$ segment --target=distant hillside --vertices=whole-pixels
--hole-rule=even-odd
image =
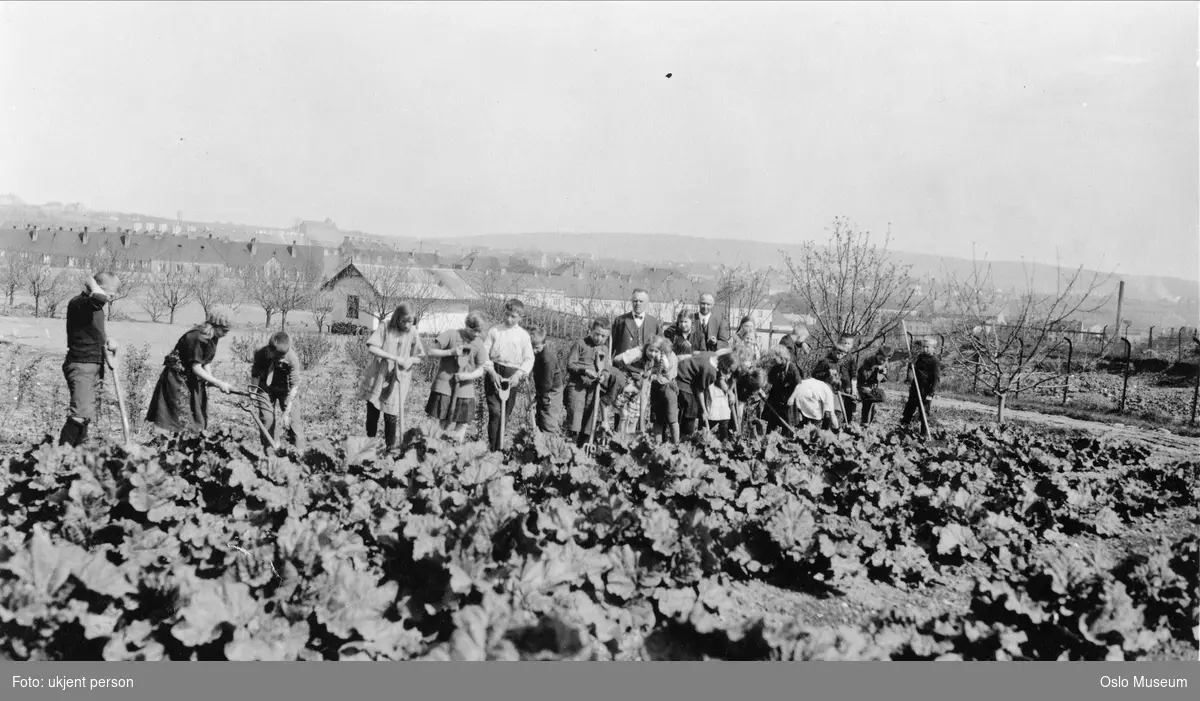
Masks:
[[[525,233],[521,234],[499,234],[443,239],[448,244],[483,246],[498,250],[534,249],[552,253],[633,259],[646,263],[679,263],[742,264],[781,267],[783,263],[780,251],[793,255],[800,253],[800,246],[750,241],[741,241],[661,234],[609,233],[570,234],[555,233]],[[1171,303],[1196,302],[1200,297],[1200,282],[1169,277],[1134,275],[1121,275],[1126,284],[1126,298]],[[992,265],[996,286],[1006,289],[1023,285],[1027,275],[1032,272],[1036,289],[1042,292],[1054,292],[1057,275],[1054,266],[995,260]],[[892,251],[900,262],[912,265],[912,273],[919,278],[943,279],[947,273],[961,275],[970,270],[971,260],[900,251]],[[1113,276],[1110,286],[1115,289],[1118,276]]]

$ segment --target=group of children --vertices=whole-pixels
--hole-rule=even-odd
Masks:
[[[382,417],[385,445],[396,448],[407,425],[404,409],[411,388],[413,369],[427,357],[439,360],[424,412],[440,426],[444,437],[462,442],[477,410],[476,381],[483,377],[490,449],[498,450],[517,401],[516,389],[527,376],[533,376],[535,426],[542,432],[564,435],[582,445],[601,434],[647,432],[675,443],[704,427],[726,436],[755,414],[766,430],[789,430],[811,422],[835,430],[853,418],[856,404],[862,403],[862,424],[872,421],[875,406],[883,400],[891,347],[885,344],[855,369],[851,355],[854,339],[844,336],[806,377],[800,359],[804,343],[788,337],[762,360],[751,319],[743,319],[725,348],[694,349],[690,340],[691,316],[682,313],[673,328],[613,357],[608,319],[594,319],[588,335],[572,344],[562,364],[542,328],[520,326],[525,305],[513,298],[505,304],[503,321],[483,334],[484,320],[477,312],[468,315],[463,328],[442,333],[426,345],[418,335],[412,305],[401,302],[366,340],[370,360],[358,383],[358,398],[366,403],[366,435],[375,438]],[[228,316],[216,311],[181,337],[166,358],[145,419],[165,431],[204,430],[208,423],[208,386],[230,393],[233,387],[211,374],[219,340],[229,332]],[[107,273],[97,275],[68,307],[68,358],[64,368],[72,396],[72,415],[60,441],[78,444],[86,433],[87,407],[105,363],[102,349],[116,351],[104,334],[102,309],[119,280]],[[297,445],[304,440],[295,401],[299,387],[300,362],[287,332],[279,331],[253,355],[252,383],[261,394],[260,413],[268,435],[280,426]],[[901,423],[908,423],[918,411],[917,390],[925,404],[924,419],[941,370],[928,342],[914,362],[916,373]]]

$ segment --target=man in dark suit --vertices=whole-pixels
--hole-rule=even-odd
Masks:
[[[631,299],[631,311],[619,316],[614,320],[611,331],[612,353],[610,357],[614,358],[633,348],[639,348],[656,336],[664,334],[662,326],[657,318],[647,313],[649,296],[646,290],[638,288],[633,291]],[[625,372],[616,372],[609,387],[606,399],[610,406],[615,401],[631,378]]]
[[[700,296],[698,304],[699,312],[693,315],[693,327],[691,341],[694,352],[714,351],[729,347],[730,332],[727,324],[720,314],[714,307],[714,298],[712,294],[705,293]]]
[[[632,348],[641,346],[663,332],[660,321],[655,317],[648,314],[648,294],[646,290],[639,288],[633,291],[631,302],[632,310],[615,318],[611,331],[612,347],[612,356],[615,357]]]

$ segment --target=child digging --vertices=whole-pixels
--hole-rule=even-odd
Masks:
[[[369,438],[376,437],[380,415],[383,415],[386,448],[391,450],[398,446],[403,429],[403,410],[411,385],[412,369],[426,354],[416,331],[412,306],[403,301],[376,329],[366,343],[371,357],[360,383],[360,399],[367,401],[366,431]]]
[[[287,439],[293,443],[300,452],[304,451],[304,440],[299,418],[293,402],[299,389],[300,360],[291,345],[290,337],[284,330],[274,334],[266,345],[256,351],[253,358],[251,372],[252,381],[265,395],[265,401],[259,407],[259,414],[268,436],[274,437],[276,429],[276,408],[278,408],[278,424],[286,429]],[[262,441],[265,448],[268,443],[264,435]]]
[[[476,408],[475,381],[484,375],[484,364],[483,345],[479,338],[482,331],[483,319],[479,313],[472,313],[467,316],[463,329],[445,331],[434,340],[432,349],[426,351],[429,357],[440,358],[438,373],[434,380],[426,407],[427,415],[439,421],[444,437],[463,443],[468,425],[474,419]]]
[[[579,445],[583,444],[590,435],[595,392],[602,391],[600,387],[601,376],[598,367],[603,367],[608,361],[608,346],[610,331],[609,319],[600,318],[593,321],[589,335],[575,342],[568,353],[567,363],[568,382],[565,399],[567,436],[576,438]]]

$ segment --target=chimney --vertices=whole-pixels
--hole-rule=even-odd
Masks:
[[[31,228],[29,232],[31,241],[36,242],[38,239],[38,231],[36,227]]]
[[[86,227],[85,227],[81,235],[81,240],[82,244],[86,246],[89,242],[90,237],[90,233]]]
[[[292,244],[289,248],[289,251],[290,257],[295,258],[296,256],[296,244],[294,240]]]
[[[249,245],[249,251],[252,256],[256,255],[257,251],[257,238],[251,238]]]

